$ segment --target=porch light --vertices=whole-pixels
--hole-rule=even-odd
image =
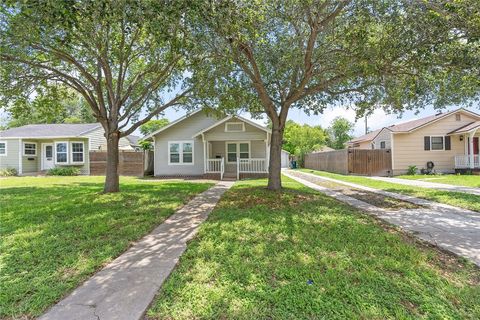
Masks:
[[[460,135],[460,141],[463,141],[464,140],[464,136],[462,135]]]

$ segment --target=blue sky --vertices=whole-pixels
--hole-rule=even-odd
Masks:
[[[288,118],[302,124],[319,125],[325,128],[328,127],[333,119],[338,116],[342,116],[355,123],[354,131],[354,136],[359,136],[365,134],[365,127],[364,118],[360,118],[356,123],[355,120],[355,113],[352,109],[348,109],[343,107],[330,107],[325,110],[324,113],[317,116],[313,115],[306,115],[303,111],[296,109],[290,110]],[[433,107],[426,107],[417,111],[406,111],[401,115],[391,114],[387,114],[381,110],[376,110],[368,119],[368,126],[370,130],[375,130],[395,123],[399,123],[424,117],[431,115],[439,111],[433,109]],[[171,121],[172,121],[184,115],[185,111],[177,111],[173,109],[166,110],[165,117]],[[480,105],[476,104],[468,109],[474,112],[480,113]],[[266,120],[252,120],[261,124],[265,124]],[[458,107],[453,106],[444,110],[447,111],[457,109]],[[248,113],[240,114],[246,118],[250,118]]]

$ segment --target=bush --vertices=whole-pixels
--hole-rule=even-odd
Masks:
[[[11,176],[17,176],[18,174],[17,170],[14,168],[6,168],[4,169],[0,169],[0,176],[6,177]]]
[[[62,176],[74,176],[79,175],[80,171],[79,168],[75,167],[71,167],[65,166],[67,167],[55,167],[47,171],[47,175]]]
[[[417,173],[417,166],[413,165],[409,166],[408,167],[407,174],[410,175],[416,175]]]

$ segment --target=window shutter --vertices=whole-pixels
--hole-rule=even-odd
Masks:
[[[430,150],[430,136],[424,136],[424,150],[426,151]]]
[[[449,136],[445,136],[445,150],[451,150],[451,137]]]

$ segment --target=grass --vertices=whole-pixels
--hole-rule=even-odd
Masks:
[[[266,180],[242,181],[226,193],[208,219],[200,228],[198,235],[188,246],[178,265],[162,288],[147,315],[147,319],[402,319],[430,318],[435,319],[480,319],[480,270],[471,264],[417,243],[410,238],[366,215],[333,199],[315,192],[291,180],[284,178],[284,190],[278,193],[266,191]]]
[[[397,178],[407,179],[412,180],[419,180],[429,182],[450,184],[451,185],[463,186],[480,188],[480,176],[476,175],[455,175],[451,174],[449,175],[408,175],[398,176]]]
[[[354,183],[382,190],[404,194],[426,199],[455,206],[475,211],[480,211],[480,196],[460,192],[444,191],[419,187],[410,186],[387,182],[370,179],[366,177],[356,176],[350,176],[326,172],[307,169],[300,169],[300,171],[311,173],[317,175]]]
[[[0,268],[0,318],[32,318],[40,314],[100,268],[126,250],[132,242],[142,237],[175,211],[181,205],[196,194],[207,189],[210,184],[172,181],[160,182],[143,181],[135,178],[121,178],[121,192],[116,194],[101,194],[104,177],[22,177],[0,179],[0,217],[1,221]]]

